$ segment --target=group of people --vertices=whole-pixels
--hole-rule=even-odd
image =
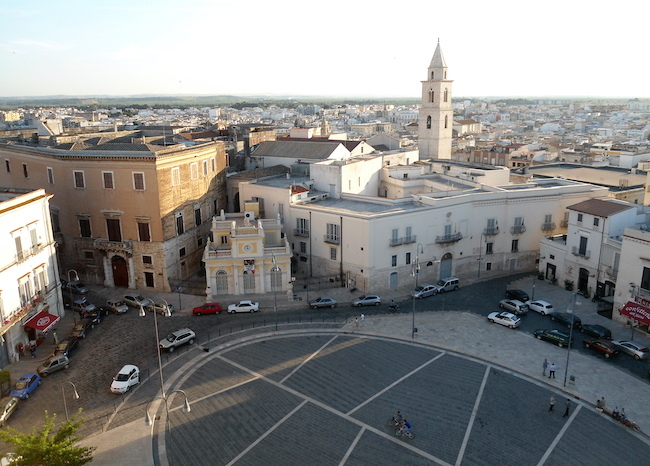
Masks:
[[[548,359],[545,359],[542,365],[543,369],[543,376],[546,376],[546,371],[548,367],[549,371],[549,378],[555,378],[556,366],[554,363],[551,363],[549,368],[549,364],[547,360]]]
[[[394,417],[393,415],[393,421],[394,419],[396,425],[403,434],[410,432],[411,428],[410,424],[404,417],[399,410],[397,413]]]

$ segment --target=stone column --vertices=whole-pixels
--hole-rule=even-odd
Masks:
[[[131,255],[128,259],[129,281],[129,289],[136,289],[136,284],[134,266],[133,258]]]
[[[108,254],[102,258],[103,265],[104,271],[105,280],[104,278],[104,287],[113,287],[114,285],[113,274],[109,255]]]

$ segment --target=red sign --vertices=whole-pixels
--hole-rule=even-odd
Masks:
[[[650,326],[650,310],[649,308],[633,302],[632,301],[628,301],[623,308],[619,311],[621,315],[625,316],[640,323]]]
[[[30,327],[38,330],[44,333],[46,333],[54,324],[61,319],[57,316],[53,315],[43,311],[37,314],[24,324],[26,327]]]

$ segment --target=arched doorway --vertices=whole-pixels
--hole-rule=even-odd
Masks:
[[[442,257],[440,264],[440,274],[439,278],[442,279],[449,277],[452,273],[452,253],[445,253]]]
[[[588,285],[589,273],[588,269],[580,268],[579,271],[578,287],[577,291],[583,294],[583,296],[588,297]]]
[[[218,270],[215,275],[215,281],[216,287],[215,288],[216,294],[228,294],[229,290],[228,285],[228,276],[226,271],[222,270]]]
[[[389,281],[389,287],[390,289],[394,289],[397,288],[398,284],[398,276],[397,272],[393,272],[390,274]]]
[[[123,257],[115,255],[111,260],[112,269],[114,286],[119,287],[128,287],[128,269],[126,260]]]

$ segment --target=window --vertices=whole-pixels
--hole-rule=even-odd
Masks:
[[[6,169],[7,173],[11,174],[10,163],[9,159],[5,159]]]
[[[194,211],[195,223],[196,226],[200,226],[202,222],[201,211],[200,207],[195,207]]]
[[[82,237],[88,238],[92,237],[91,230],[90,220],[87,218],[79,218],[79,226],[81,238]]]
[[[84,188],[86,187],[85,182],[85,176],[84,171],[79,171],[75,170],[74,172],[73,170],[74,184],[75,188]]]
[[[145,281],[145,285],[148,287],[154,287],[154,274],[151,272],[144,272]]]
[[[426,125],[427,129],[431,129],[431,123],[432,121],[431,116],[429,116],[427,117],[427,121]]]
[[[206,177],[208,176],[208,160],[203,160],[202,163],[203,172],[203,176]]]
[[[53,167],[47,167],[47,173],[48,183],[51,184],[55,184],[54,181]]]
[[[449,224],[444,226],[444,236],[446,237],[450,237],[452,234],[452,225]]]
[[[391,260],[391,265],[392,267],[396,267],[397,265],[397,255],[392,255]]]
[[[406,265],[412,264],[411,263],[411,252],[407,252],[406,254],[405,261]]]
[[[29,277],[24,277],[23,281],[19,282],[20,296],[21,305],[27,305],[32,295],[30,281]]]
[[[216,160],[213,156],[210,160],[211,170],[212,173],[216,172]]]
[[[251,293],[255,291],[255,275],[251,273],[246,273],[245,271],[243,276],[244,286],[244,291],[248,293]]]
[[[30,237],[31,241],[32,249],[36,249],[38,245],[38,236],[35,224],[30,227]]]
[[[552,214],[545,214],[545,218],[544,223],[552,223]]]
[[[336,224],[332,224],[328,223],[326,226],[327,228],[326,241],[330,241],[339,242],[340,240],[340,226]]]
[[[449,89],[445,88],[444,93],[444,102],[448,102],[448,90]]]
[[[206,216],[206,220],[211,218],[211,212],[210,207],[211,209],[211,203],[209,199],[206,199],[205,202],[205,208]]]
[[[215,197],[213,200],[213,209],[214,215],[218,215],[219,214],[218,205],[218,199]]]
[[[181,183],[180,172],[180,168],[178,167],[174,167],[171,172],[172,180],[172,186],[179,186]]]
[[[25,178],[29,178],[28,172],[28,168],[26,163],[24,163],[22,164],[24,176]]]
[[[107,228],[109,241],[117,242],[121,242],[122,240],[120,228],[120,219],[106,219]]]
[[[227,273],[223,270],[219,270],[216,274],[216,281],[217,293],[227,293],[228,291],[228,277]]]
[[[434,102],[435,93],[431,88],[429,91],[429,102]]]
[[[280,218],[281,223],[284,224],[284,205],[283,203],[279,203],[278,206]]]
[[[307,243],[303,241],[301,241],[300,244],[300,253],[305,254],[306,254],[306,249]]]
[[[104,189],[115,189],[114,184],[114,173],[111,171],[103,171],[102,173],[103,185]]]
[[[488,262],[487,264],[486,262],[486,270],[489,271],[490,271],[492,267],[492,263]]]
[[[599,226],[599,218],[595,217],[593,221],[593,225],[595,226]]]
[[[179,257],[184,257],[186,254],[186,248],[184,247],[179,250]]]
[[[17,262],[21,262],[24,258],[24,254],[22,246],[22,241],[20,236],[17,236],[13,239],[15,240],[16,258]]]
[[[331,260],[336,260],[337,256],[337,252],[336,248],[330,248],[330,256]]]
[[[514,224],[514,225],[518,227],[522,225],[523,225],[523,217],[515,217]]]
[[[59,211],[56,209],[52,209],[51,212],[51,216],[52,226],[54,233],[58,233],[61,231],[60,226],[59,215]]]
[[[142,172],[134,172],[132,173],[133,177],[133,186],[134,190],[145,190],[145,182],[144,173]]]
[[[641,288],[647,291],[650,291],[650,268],[646,267],[644,267],[643,271],[641,284],[640,287]]]
[[[194,162],[190,164],[191,174],[191,180],[199,179],[198,178],[198,163]]]
[[[200,247],[203,245],[203,239],[204,238],[200,237],[198,238],[197,239],[197,246]]]
[[[143,254],[142,259],[143,264],[147,264],[152,265],[152,256],[148,255],[144,255]]]
[[[580,214],[579,212],[578,217],[577,221],[579,222],[582,222],[583,220],[583,214]]]
[[[175,215],[176,225],[177,235],[181,235],[185,232],[184,227],[183,211],[179,212],[178,211]]]
[[[493,243],[491,242],[487,243],[486,244],[486,255],[491,254],[493,254]]]
[[[519,240],[517,239],[513,239],[511,245],[511,252],[518,252],[518,244]]]
[[[586,237],[582,237],[581,235],[580,239],[579,250],[579,254],[583,256],[586,256],[587,252],[587,248],[588,238]]]
[[[226,235],[222,235],[220,238],[220,242],[222,246],[227,245],[228,245],[228,236]]]
[[[449,128],[448,127],[448,117],[449,116],[445,115],[444,126],[445,129]]]
[[[276,267],[272,267],[270,275],[271,287],[271,291],[278,291],[282,289],[282,271],[279,267],[275,266]]]
[[[151,240],[150,231],[150,227],[149,223],[143,222],[138,222],[137,224],[139,237],[139,241],[148,242],[152,241]]]
[[[85,251],[84,254],[85,259],[89,261],[93,261],[94,260],[94,256],[93,251]]]

